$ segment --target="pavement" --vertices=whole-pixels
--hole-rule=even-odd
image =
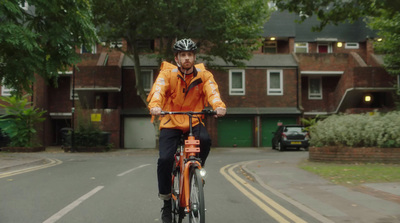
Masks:
[[[314,174],[298,168],[298,163],[308,159],[308,152],[303,153],[287,153],[282,161],[271,159],[243,162],[241,165],[244,170],[254,178],[254,180],[267,190],[290,203],[315,218],[317,222],[346,222],[369,223],[373,222],[382,223],[390,223],[400,222],[400,182],[394,183],[370,183],[356,186],[350,185],[337,185]],[[0,153],[0,176],[9,172],[33,166],[44,165],[50,161],[46,158],[46,153],[51,152],[64,152],[59,148],[46,148],[46,152],[41,152],[41,155],[26,153]]]
[[[339,185],[297,167],[299,163],[308,159],[308,152],[287,152],[282,161],[271,159],[248,162],[244,162],[242,168],[251,175],[266,189],[280,197],[284,197],[289,202],[293,205],[315,217],[320,222],[330,222],[385,223],[400,222],[400,182],[392,183],[371,183],[359,185]]]

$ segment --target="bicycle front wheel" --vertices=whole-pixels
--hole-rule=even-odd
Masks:
[[[190,174],[190,191],[189,206],[190,204],[189,221],[191,223],[205,223],[205,204],[203,186],[203,181],[198,168],[193,168]]]

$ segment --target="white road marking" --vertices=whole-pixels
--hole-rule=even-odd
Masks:
[[[124,172],[117,175],[118,176],[120,177],[125,175],[131,172],[144,167],[151,165],[152,164],[143,164],[143,165],[136,167]]]
[[[57,221],[69,212],[71,211],[79,205],[84,201],[86,200],[105,187],[103,186],[98,186],[86,194],[82,196],[75,201],[70,204],[52,216],[43,222],[44,223],[53,223]]]

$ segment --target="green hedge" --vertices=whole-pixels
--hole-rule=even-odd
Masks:
[[[372,114],[368,113],[364,114],[347,114],[333,115],[323,120],[319,121],[310,128],[310,132],[311,138],[310,142],[312,146],[337,146],[364,147],[400,147],[400,111],[393,111],[395,112],[383,113],[378,113],[376,112]]]

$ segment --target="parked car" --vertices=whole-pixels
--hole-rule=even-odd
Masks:
[[[274,131],[273,133],[274,135],[272,139],[272,149],[277,149],[280,151],[282,151],[289,147],[293,147],[297,149],[303,148],[308,151],[309,143],[309,133],[305,130],[304,126],[300,125],[290,124],[292,125],[283,125],[279,126],[275,133]]]

